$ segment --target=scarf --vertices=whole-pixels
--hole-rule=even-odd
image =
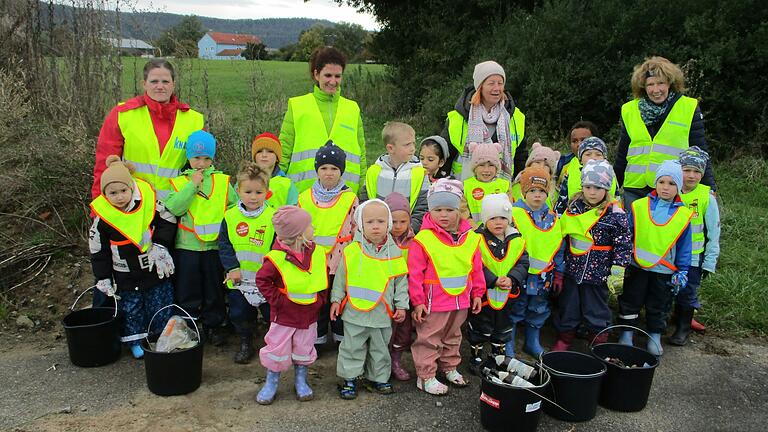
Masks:
[[[650,125],[656,123],[668,110],[671,107],[670,102],[674,99],[676,95],[674,92],[670,91],[666,100],[662,104],[658,105],[652,102],[647,96],[640,99],[639,102],[639,108],[641,117],[645,125]]]
[[[263,203],[259,208],[254,210],[250,211],[245,208],[245,206],[241,200],[238,200],[237,204],[238,208],[243,216],[251,218],[255,218],[261,215],[266,207]]]
[[[467,148],[466,143],[473,142],[489,144],[493,143],[491,135],[486,124],[496,124],[497,141],[502,146],[501,169],[498,176],[507,180],[511,180],[512,170],[512,156],[509,132],[510,115],[504,107],[504,101],[501,101],[492,107],[490,111],[486,111],[483,105],[470,105],[467,140],[465,144],[463,156],[464,158],[464,163],[462,167],[462,180],[470,177],[474,174],[469,169],[470,154]]]
[[[312,192],[314,197],[317,201],[322,203],[326,203],[330,202],[338,196],[342,190],[346,188],[345,182],[341,179],[335,188],[329,189],[325,189],[321,184],[320,180],[318,178],[312,186]]]

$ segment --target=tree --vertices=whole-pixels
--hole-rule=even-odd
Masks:
[[[318,48],[324,46],[329,45],[329,42],[326,42],[326,36],[330,36],[331,32],[329,27],[325,27],[320,25],[316,25],[302,32],[299,39],[297,48],[291,57],[291,61],[308,61],[313,51]]]
[[[245,50],[241,54],[241,56],[248,60],[262,60],[267,59],[268,55],[265,44],[261,42],[257,44],[252,43],[248,43]]]
[[[165,56],[174,55],[180,57],[197,57],[197,43],[201,37],[205,34],[202,24],[195,15],[185,16],[178,24],[177,24],[165,31],[155,43],[155,46],[160,49],[161,55]]]

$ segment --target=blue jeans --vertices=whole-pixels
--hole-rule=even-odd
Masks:
[[[541,328],[550,314],[548,295],[531,295],[523,290],[517,299],[510,299],[508,304],[505,310],[508,310],[510,321],[515,325],[521,321],[525,321],[528,326],[535,328]]]
[[[676,303],[679,307],[688,308],[700,309],[701,307],[698,296],[698,290],[700,286],[702,274],[702,271],[700,267],[690,266],[688,272],[688,284],[678,292],[676,299]]]

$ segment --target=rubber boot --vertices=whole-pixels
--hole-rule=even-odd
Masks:
[[[248,364],[254,355],[254,351],[252,341],[252,337],[250,336],[240,335],[240,346],[239,351],[235,354],[234,358],[234,362],[240,364]]]
[[[588,339],[590,343],[595,345],[600,344],[607,343],[608,341],[608,332],[603,332],[598,335],[596,332],[589,332],[588,335]]]
[[[140,344],[134,344],[130,346],[130,349],[132,354],[135,359],[140,359],[144,357],[144,351]]]
[[[308,401],[313,399],[313,392],[307,381],[308,375],[308,367],[304,365],[294,365],[295,375],[295,389],[298,401]]]
[[[525,333],[525,340],[524,351],[535,358],[538,358],[544,351],[543,347],[540,344],[540,328],[535,328],[531,326],[526,326]]]
[[[504,344],[491,343],[491,354],[494,358],[497,356],[502,355],[506,356],[506,345]]]
[[[619,339],[618,343],[624,345],[629,346],[633,346],[633,338],[634,332],[631,330],[626,330],[628,331],[623,331]]]
[[[506,357],[510,358],[514,358],[515,354],[515,344],[516,326],[514,323],[512,326],[511,336],[509,341],[505,343],[505,353]]]
[[[683,346],[687,344],[691,331],[691,323],[693,319],[694,309],[676,306],[676,329],[673,335],[669,339],[670,344],[679,346]]]
[[[691,322],[691,328],[693,331],[700,332],[700,333],[705,331],[706,329],[705,325],[699,322],[694,318]]]
[[[568,331],[564,332],[560,332],[558,335],[558,338],[554,345],[552,346],[551,351],[567,351],[570,347],[572,343],[576,336],[576,331]]]
[[[653,355],[659,357],[663,355],[663,349],[661,345],[661,333],[649,333],[650,337],[647,344],[647,350]]]
[[[471,357],[470,355],[469,368],[471,373],[475,375],[479,375],[479,369],[483,362],[482,356],[484,347],[482,343],[481,344],[471,345],[470,347]]]
[[[392,374],[397,380],[402,381],[407,381],[411,379],[411,375],[409,373],[402,365],[401,361],[402,351],[391,351],[392,367],[391,365]]]
[[[268,369],[265,382],[258,394],[256,400],[258,404],[264,405],[268,405],[272,403],[276,395],[279,384],[280,372],[275,372]]]

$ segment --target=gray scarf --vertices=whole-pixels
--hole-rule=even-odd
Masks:
[[[326,203],[330,202],[338,196],[346,187],[345,182],[341,178],[337,186],[329,190],[324,188],[318,178],[312,186],[312,192],[315,199],[319,202]]]

